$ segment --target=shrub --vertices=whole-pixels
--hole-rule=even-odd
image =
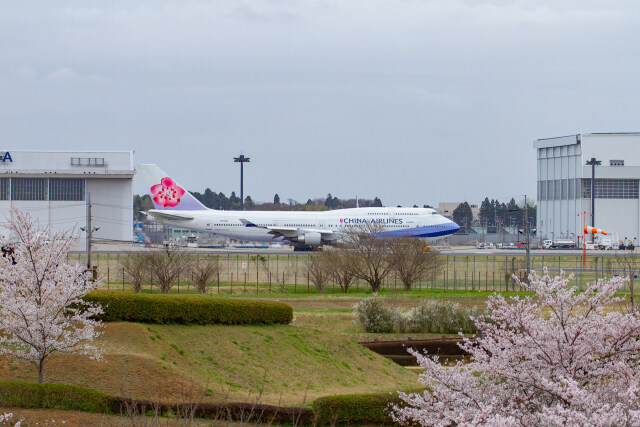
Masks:
[[[444,301],[428,301],[405,312],[389,307],[385,307],[381,298],[375,297],[363,300],[354,306],[358,320],[366,331],[380,333],[387,332],[410,333],[475,333],[477,329],[471,318],[482,314],[475,306],[470,308],[464,307],[458,304]]]
[[[385,306],[381,297],[380,299],[377,295],[373,297],[364,299],[354,305],[354,307],[358,322],[363,326],[366,332],[377,333],[393,332],[394,323],[399,313],[394,309]]]
[[[329,396],[316,399],[312,404],[312,408],[318,425],[346,425],[354,425],[371,424],[375,425],[388,424],[394,424],[389,414],[389,409],[391,404],[400,405],[402,402],[396,393],[377,393],[375,394],[361,394],[339,395]]]
[[[111,408],[113,399],[107,394],[91,389],[71,385],[46,383],[8,382],[2,381],[0,385],[0,406],[7,407],[12,406],[30,409],[35,408],[73,410],[102,413],[111,412]]]
[[[275,323],[286,324],[292,321],[293,315],[293,308],[286,304],[272,301],[235,299],[180,295],[159,295],[137,294],[103,291],[95,291],[85,296],[84,300],[89,302],[100,303],[105,311],[99,318],[105,321],[124,321],[148,323],[207,324],[270,324]]]

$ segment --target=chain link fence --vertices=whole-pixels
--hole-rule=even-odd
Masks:
[[[306,294],[317,293],[308,273],[309,260],[314,254],[257,255],[253,254],[190,254],[193,262],[204,262],[208,259],[217,258],[220,272],[207,285],[207,294]],[[413,289],[435,289],[457,291],[517,291],[521,289],[514,277],[524,280],[526,276],[526,259],[524,254],[512,255],[454,255],[440,254],[441,262],[437,271],[432,271],[414,285]],[[584,264],[581,255],[531,255],[531,269],[541,273],[543,267],[547,267],[551,275],[556,275],[563,271],[567,274],[572,274],[571,284],[581,289],[594,280],[620,275],[637,279],[640,262],[640,253],[622,253],[604,256],[588,256]],[[105,289],[131,291],[131,286],[122,262],[127,255],[123,253],[100,253],[93,255],[92,264],[98,266],[98,276],[105,284]],[[197,293],[187,273],[174,283],[171,293]],[[401,281],[394,273],[387,276],[382,287],[383,292],[392,290],[400,292],[403,288]],[[144,283],[142,292],[160,292],[149,270],[148,278]],[[360,293],[369,291],[368,283],[358,280],[350,289],[348,293]],[[68,260],[86,264],[86,254],[69,254]],[[330,282],[324,293],[342,293],[338,284]]]

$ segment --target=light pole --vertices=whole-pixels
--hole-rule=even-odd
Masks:
[[[243,184],[243,166],[245,162],[250,162],[250,158],[246,157],[242,154],[238,157],[234,157],[234,162],[239,162],[241,166],[241,176],[240,189],[241,197],[240,195],[241,201],[241,210],[245,209],[244,208]]]
[[[592,222],[591,226],[595,228],[595,217],[594,213],[595,199],[595,166],[601,165],[601,161],[597,160],[597,159],[593,157],[585,163],[592,167],[591,190],[591,222]],[[594,241],[594,235],[592,232],[592,244]]]

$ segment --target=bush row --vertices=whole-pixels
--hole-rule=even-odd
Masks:
[[[0,406],[7,407],[13,406],[30,409],[38,408],[51,409],[74,410],[89,412],[108,413],[112,411],[113,398],[107,394],[94,390],[70,385],[45,383],[47,384],[19,382],[11,382],[1,381],[0,386]]]
[[[371,424],[376,425],[393,424],[393,420],[389,414],[389,409],[392,404],[402,405],[403,402],[396,393],[373,393],[371,394],[357,394],[328,396],[316,399],[312,406],[317,425],[356,425]]]
[[[307,408],[281,407],[251,403],[196,404],[195,409],[195,416],[216,419],[245,420],[250,413],[255,422],[292,422],[296,424],[313,424],[324,425],[349,424],[353,425],[372,424],[393,424],[388,410],[392,404],[404,404],[395,393],[379,393],[375,394],[357,394],[328,396],[317,399],[313,402],[312,411]],[[17,407],[29,409],[50,409],[73,410],[86,412],[120,414],[133,410],[137,413],[144,413],[150,409],[157,409],[160,415],[177,409],[175,405],[171,405],[113,397],[99,391],[71,385],[46,383],[42,384],[23,382],[0,382],[0,407]],[[191,406],[195,405],[186,403],[180,405]]]
[[[367,332],[376,333],[385,333],[390,332],[405,333],[409,332],[416,333],[456,333],[460,332],[469,333],[476,333],[476,325],[471,318],[483,314],[474,306],[470,308],[461,306],[458,304],[445,301],[428,301],[405,312],[397,308],[387,306],[382,298],[376,296],[359,301],[354,307],[358,322]]]
[[[169,323],[186,324],[289,324],[293,317],[293,308],[286,304],[272,301],[231,299],[183,295],[159,295],[137,294],[103,291],[95,291],[88,294],[83,299],[88,302],[97,303],[102,305],[104,312],[99,319],[105,321],[122,321],[163,324]]]

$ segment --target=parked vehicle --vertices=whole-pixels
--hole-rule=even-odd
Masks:
[[[543,245],[545,249],[574,249],[578,247],[575,241],[567,239],[560,239],[555,241],[549,240],[545,240]]]

